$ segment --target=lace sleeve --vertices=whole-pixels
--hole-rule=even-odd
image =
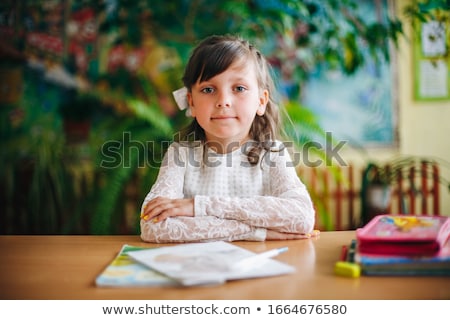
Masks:
[[[269,195],[249,197],[250,198],[195,196],[195,209],[196,215],[214,216],[220,218],[240,221],[254,227],[270,229],[281,232],[294,233],[310,233],[314,227],[315,219],[315,214],[312,202],[309,194],[305,186],[298,177],[294,167],[291,164],[289,154],[270,153],[271,160],[267,169],[269,170]]]
[[[221,240],[228,241],[246,240],[251,241],[265,241],[266,233],[265,229],[250,226],[245,223],[240,221],[224,219],[219,217],[207,216],[202,217],[185,217],[169,218],[162,222],[156,223],[140,220],[141,234],[141,240],[149,242],[180,242]],[[185,166],[181,165],[186,162],[185,155],[176,147],[170,146],[163,160],[157,180],[150,191],[145,198],[142,205],[141,211],[150,200],[158,196],[175,199],[184,197],[183,190],[185,170]]]
[[[184,154],[180,153],[180,148],[175,145],[171,145],[164,156],[158,176],[150,191],[145,198],[141,208],[141,212],[147,203],[152,199],[159,196],[175,199],[179,199],[184,197],[183,193],[184,175],[186,168],[184,164],[185,159]]]
[[[211,216],[204,216],[202,217],[184,217],[168,218],[161,222],[157,223],[141,220],[141,240],[148,242],[164,243],[173,242],[190,242],[213,241],[236,241],[240,240],[251,241],[264,241],[266,236],[266,229],[252,227],[239,221],[223,219]]]

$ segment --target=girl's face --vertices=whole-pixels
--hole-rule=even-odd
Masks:
[[[269,97],[268,90],[259,90],[255,69],[253,63],[242,63],[236,62],[223,72],[206,81],[195,83],[188,94],[188,99],[192,114],[196,119],[200,126],[204,129],[207,141],[212,147],[216,147],[216,151],[222,153],[228,152],[233,148],[240,146],[249,139],[249,131],[255,116],[261,116],[264,114]]]

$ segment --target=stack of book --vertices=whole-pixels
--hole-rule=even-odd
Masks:
[[[352,242],[347,259],[360,265],[362,275],[399,276],[450,276],[450,217],[442,216],[417,216],[395,215],[379,215],[374,218],[365,226],[356,231],[356,239]]]

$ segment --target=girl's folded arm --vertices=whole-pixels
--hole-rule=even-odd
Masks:
[[[218,197],[196,196],[194,201],[196,214],[202,213],[207,216],[214,216],[219,218],[240,221],[254,227],[264,228],[289,233],[309,233],[313,230],[315,214],[314,210],[309,198],[300,196],[292,197],[256,196],[248,198]]]
[[[240,221],[223,219],[211,216],[206,216],[202,217],[182,217],[168,218],[161,222],[156,223],[141,220],[141,240],[148,242],[164,243],[173,242],[188,242],[211,241],[236,241],[240,240],[255,241],[264,241],[266,237],[266,230],[263,228],[258,228],[250,226]]]

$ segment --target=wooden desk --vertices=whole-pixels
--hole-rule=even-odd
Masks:
[[[354,236],[354,231],[323,232],[318,239],[288,241],[242,242],[234,243],[255,252],[260,252],[285,245],[289,246],[289,251],[275,258],[297,267],[297,272],[293,274],[267,278],[232,281],[220,286],[183,288],[148,287],[144,288],[96,288],[93,280],[112,260],[124,244],[152,247],[161,245],[143,243],[138,236],[0,236],[1,261],[0,266],[0,299],[116,299],[120,300],[133,299],[177,300],[182,299],[198,300],[209,299],[228,299],[232,300],[249,299],[287,300],[310,299],[450,299],[450,277],[369,277],[365,276],[355,279],[338,277],[333,274],[334,263],[339,259],[341,246],[349,243]]]

